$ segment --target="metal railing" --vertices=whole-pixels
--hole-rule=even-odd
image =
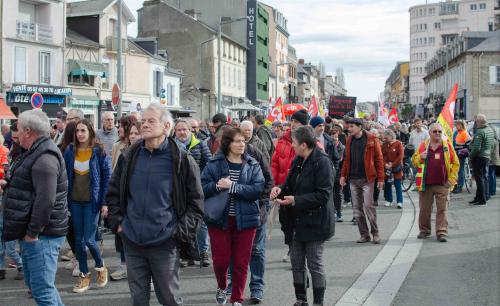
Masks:
[[[17,20],[16,25],[16,33],[17,37],[22,39],[42,42],[51,43],[53,42],[53,30],[51,26],[46,25],[27,22],[25,21]]]

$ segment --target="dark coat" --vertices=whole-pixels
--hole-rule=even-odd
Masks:
[[[201,225],[203,212],[203,194],[200,181],[199,168],[193,158],[186,152],[180,149],[173,138],[168,138],[169,145],[171,149],[174,173],[173,174],[173,194],[172,199],[177,218],[176,229],[173,236],[181,252],[181,258],[188,259],[192,259],[199,256],[192,251],[197,249],[196,233]],[[117,228],[121,223],[127,212],[129,187],[130,180],[136,160],[142,142],[137,142],[129,147],[121,155],[110,182],[109,189],[106,198],[106,203],[109,207],[108,220],[109,227],[116,233]]]
[[[187,149],[200,168],[200,171],[203,171],[204,168],[210,159],[211,159],[212,155],[208,146],[206,142],[200,140],[193,134],[192,133],[191,141],[188,148]]]
[[[247,144],[246,148],[246,152],[258,162],[261,168],[265,181],[264,189],[261,194],[259,198],[259,204],[260,212],[261,224],[267,223],[268,212],[270,208],[269,199],[271,190],[274,185],[274,181],[272,175],[269,163],[265,158],[263,153],[258,150],[251,144]]]
[[[259,198],[264,189],[265,181],[261,168],[258,162],[246,153],[243,158],[243,163],[239,179],[234,189],[236,216],[236,224],[238,230],[258,227],[260,224]],[[216,184],[222,178],[229,177],[229,165],[227,160],[223,153],[219,152],[208,164],[202,173],[201,178],[205,198],[211,197],[217,193]],[[229,205],[227,205],[225,212],[222,218],[216,222],[207,224],[223,229],[227,228]]]
[[[91,158],[89,162],[90,174],[90,198],[94,214],[99,211],[104,203],[104,198],[107,192],[109,183],[112,173],[111,159],[109,155],[108,156],[103,148],[96,146],[93,150]],[[68,204],[72,201],[71,197],[73,188],[75,152],[74,147],[71,143],[65,150],[64,155],[68,180]]]
[[[281,196],[293,195],[295,200],[294,206],[284,206],[280,207],[279,217],[282,229],[285,235],[285,243],[290,244],[293,240],[302,242],[313,241],[326,241],[334,235],[335,225],[333,197],[333,187],[334,181],[333,166],[327,155],[320,149],[316,147],[304,163],[303,157],[296,157],[291,167],[285,183],[282,187]],[[296,180],[294,191],[292,190],[292,180]]]
[[[65,236],[68,228],[68,220],[67,197],[68,184],[65,170],[64,161],[60,151],[50,138],[43,137],[34,142],[30,149],[24,152],[16,161],[12,166],[10,179],[3,195],[4,217],[3,240],[6,241],[21,239],[28,233],[31,236],[41,235],[54,236]],[[37,199],[32,179],[32,168],[38,158],[45,154],[51,154],[58,159],[60,170],[57,177],[57,186],[56,190],[47,190],[46,193],[55,192],[55,202],[51,203],[44,201],[37,201]],[[36,214],[34,209],[36,205]]]
[[[339,144],[337,146],[333,143],[333,139],[328,135],[324,133],[325,143],[325,151],[330,158],[334,166],[334,170],[335,182],[338,182],[340,178],[340,171],[341,167],[340,165],[343,159],[345,147],[339,140]]]

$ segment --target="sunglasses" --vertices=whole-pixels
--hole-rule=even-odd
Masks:
[[[437,133],[442,134],[442,131],[440,130],[433,130],[432,133],[437,134]]]

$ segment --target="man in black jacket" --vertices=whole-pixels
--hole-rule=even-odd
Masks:
[[[57,261],[60,248],[64,241],[68,226],[67,192],[68,186],[65,164],[60,151],[49,137],[51,129],[47,115],[40,110],[30,110],[20,114],[18,120],[18,135],[20,146],[28,151],[23,153],[12,167],[9,181],[0,181],[0,186],[4,193],[4,224],[2,240],[7,241],[21,239],[21,249],[26,283],[30,290],[35,301],[39,305],[63,305],[55,284],[55,277],[57,269]]]
[[[161,105],[151,104],[144,112],[142,119],[141,132],[143,140],[134,144],[123,153],[113,174],[106,199],[109,208],[108,223],[111,229],[122,237],[126,256],[128,281],[134,306],[149,305],[150,295],[150,279],[153,279],[156,295],[161,305],[173,306],[182,305],[179,286],[179,277],[180,257],[192,260],[184,255],[186,250],[196,250],[196,234],[202,220],[203,193],[200,180],[200,171],[194,159],[186,152],[178,147],[174,139],[168,137],[173,126],[173,120],[167,108]]]

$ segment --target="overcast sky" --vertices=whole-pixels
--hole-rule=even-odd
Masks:
[[[314,63],[323,62],[329,74],[334,74],[337,67],[343,68],[348,94],[358,97],[358,101],[376,101],[379,94],[383,89],[385,81],[394,67],[397,61],[405,61],[409,59],[409,7],[418,4],[424,4],[426,0],[265,0],[264,2],[280,10],[288,20],[288,30],[290,34],[290,43],[296,48],[298,57]],[[142,6],[143,0],[124,0],[130,9],[136,14],[136,10]],[[137,28],[136,24],[131,24],[129,28],[129,36],[136,36]]]

